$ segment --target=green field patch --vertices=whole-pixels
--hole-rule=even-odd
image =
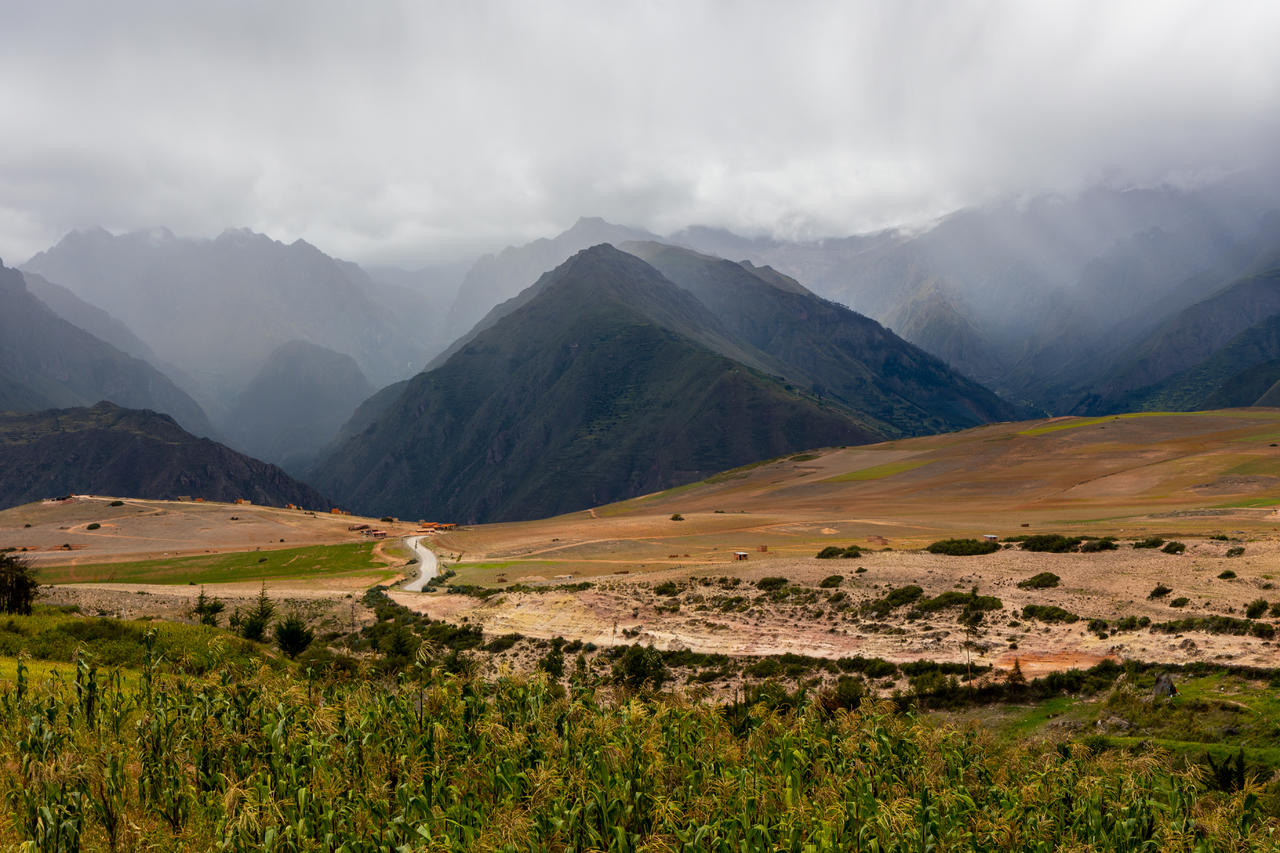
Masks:
[[[930,460],[903,460],[856,470],[824,479],[820,482],[829,483],[868,481],[882,479],[919,468],[930,464]]]
[[[388,578],[397,574],[374,556],[372,543],[345,544],[192,556],[128,562],[83,565],[43,566],[37,570],[42,583],[77,583],[100,582],[174,584],[210,584],[271,579],[366,573]]]
[[[1152,417],[1185,416],[1207,414],[1199,412],[1159,412],[1139,412],[1088,418],[1081,418],[1062,421],[1022,430],[1016,434],[1023,436],[1036,436],[1066,430],[1096,425],[1116,420]]]

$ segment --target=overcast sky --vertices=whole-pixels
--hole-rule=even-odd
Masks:
[[[958,207],[1018,194],[1072,190],[1094,183],[1150,185],[1269,164],[1280,150],[1280,3],[1169,2],[722,2],[253,2],[0,0],[0,258],[19,263],[75,228],[101,225],[115,232],[162,224],[183,235],[212,236],[229,226],[247,226],[287,241],[301,236],[332,254],[363,262],[415,264],[557,233],[584,214],[667,232],[694,222],[786,236],[839,235],[928,219]]]

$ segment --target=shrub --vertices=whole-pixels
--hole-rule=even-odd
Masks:
[[[1237,578],[1237,574],[1233,571],[1228,569],[1221,572],[1217,577],[1225,580]]]
[[[1113,537],[1103,537],[1101,538],[1085,540],[1080,547],[1080,551],[1086,553],[1091,553],[1103,551],[1118,550],[1118,545]]]
[[[1186,549],[1186,546],[1183,542],[1171,541],[1164,545],[1164,546],[1161,550],[1163,553],[1175,555],[1184,553]]]
[[[1251,602],[1246,606],[1245,613],[1246,617],[1250,619],[1256,619],[1262,617],[1268,610],[1270,605],[1265,599],[1259,598]]]
[[[1167,622],[1151,624],[1151,630],[1164,633],[1182,633],[1190,631],[1202,631],[1206,633],[1238,635],[1252,635],[1264,639],[1272,639],[1275,635],[1275,627],[1266,623],[1256,622],[1218,615],[1187,618]]]
[[[842,556],[844,549],[839,546],[827,546],[820,551],[815,557],[819,559],[830,559]]]
[[[859,656],[845,657],[837,659],[836,663],[839,669],[845,672],[860,672],[869,678],[876,679],[896,676],[900,668],[894,663],[878,658],[866,658]]]
[[[1162,583],[1159,583],[1149,594],[1147,599],[1155,599],[1167,596],[1172,590],[1171,588],[1166,586]]]
[[[954,590],[946,591],[933,598],[919,600],[914,607],[922,613],[934,612],[942,609],[956,607],[963,608],[967,611],[989,611],[1002,609],[1003,605],[1000,599],[993,596],[977,596],[976,589],[968,593],[964,593]]]
[[[517,644],[524,637],[518,633],[509,633],[494,638],[483,647],[486,652],[495,653],[499,653],[508,650]]]
[[[97,522],[93,522],[87,525],[86,529],[91,531],[100,529],[101,524]]]
[[[1138,549],[1151,549],[1158,548],[1165,544],[1165,540],[1157,535],[1133,542],[1133,548]]]
[[[1068,537],[1058,534],[1038,534],[1029,536],[1021,542],[1020,546],[1023,550],[1035,552],[1066,553],[1076,551],[1083,540],[1079,537]]]
[[[774,576],[770,576],[759,579],[755,585],[758,589],[768,592],[779,590],[788,584],[788,579],[783,577]]]
[[[626,648],[614,666],[613,677],[616,682],[637,690],[647,686],[658,689],[668,680],[669,674],[661,653],[651,646],[647,647],[633,645]]]
[[[929,553],[956,556],[970,556],[990,554],[1001,549],[998,542],[987,540],[980,540],[968,538],[950,539],[936,541],[925,548]]]
[[[841,555],[841,558],[848,559],[857,559],[862,557],[862,551],[856,546],[848,546]]]
[[[670,518],[671,521],[685,521],[684,517],[679,513],[673,513]]]
[[[1017,587],[1023,589],[1045,589],[1058,587],[1060,582],[1060,577],[1054,573],[1050,572],[1041,572],[1025,580],[1018,583]]]
[[[865,603],[864,608],[880,616],[884,616],[896,608],[910,604],[920,599],[923,594],[923,589],[915,585],[908,585],[903,587],[895,588],[881,598]]]
[[[109,505],[111,507],[119,507],[124,505],[124,502],[121,500],[112,500]]]
[[[1060,607],[1049,605],[1026,605],[1022,611],[1022,617],[1029,619],[1035,619],[1043,622],[1058,623],[1073,623],[1080,620],[1079,616]]]
[[[538,667],[556,680],[563,678],[564,672],[564,653],[562,649],[563,642],[557,643],[553,641],[552,648],[539,660]]]
[[[1175,608],[1183,608],[1189,604],[1189,598],[1185,597],[1178,597],[1169,602],[1169,606]]]
[[[1234,546],[1227,549],[1225,556],[1231,558],[1242,556],[1245,550],[1243,546]]]
[[[818,586],[823,589],[832,589],[840,586],[844,579],[842,575],[831,575],[821,580]]]
[[[674,596],[678,594],[680,590],[677,584],[672,581],[667,581],[657,585],[654,589],[655,594],[662,596]]]

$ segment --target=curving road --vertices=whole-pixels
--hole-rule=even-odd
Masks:
[[[436,556],[432,550],[422,544],[423,536],[416,536],[405,539],[406,543],[418,558],[418,576],[403,586],[404,591],[421,592],[428,581],[439,574],[439,566]]]

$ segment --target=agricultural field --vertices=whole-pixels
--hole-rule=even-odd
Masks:
[[[328,651],[290,664],[264,647],[205,628],[92,619],[48,608],[0,627],[21,656],[0,681],[0,795],[9,806],[0,822],[0,843],[38,850],[198,849],[259,850],[792,850],[1043,849],[1182,851],[1273,848],[1280,828],[1272,749],[1252,745],[1270,734],[1256,716],[1256,676],[1218,674],[1187,681],[1184,695],[1152,704],[1148,669],[1113,666],[996,688],[961,688],[935,670],[917,669],[915,694],[878,703],[864,687],[884,666],[856,660],[834,684],[785,689],[770,679],[725,703],[690,702],[668,683],[673,672],[698,667],[694,658],[664,660],[637,646],[622,653],[548,644],[537,675],[488,677],[475,667],[483,646],[477,632],[426,622],[374,596],[379,624],[335,643],[350,652],[374,638],[412,637],[402,649],[394,641],[353,669],[345,655]],[[1218,757],[1192,754],[1191,730],[1212,732],[1224,722],[1235,722],[1241,746]],[[50,638],[111,634],[103,655]],[[974,703],[999,701],[1003,724],[974,725]],[[27,656],[34,650],[63,663],[37,670]],[[1168,737],[1140,740],[1145,726]],[[1185,749],[1163,747],[1176,736]]]

